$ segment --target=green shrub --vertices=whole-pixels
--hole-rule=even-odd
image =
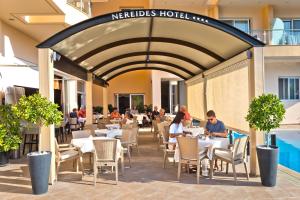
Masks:
[[[267,135],[268,139],[268,134],[272,128],[273,129],[278,128],[285,115],[285,111],[284,106],[280,100],[276,95],[270,94],[265,94],[253,99],[249,107],[248,112],[246,119],[249,123],[250,127],[261,131],[265,131]],[[267,139],[267,146],[269,140]]]
[[[63,118],[63,113],[57,109],[60,107],[57,104],[53,103],[46,98],[41,96],[40,94],[33,94],[33,95],[26,97],[27,96],[22,96],[17,103],[13,108],[16,114],[19,118],[32,124],[35,124],[39,126],[48,126],[52,124],[58,125],[62,122]]]
[[[15,150],[19,148],[19,145],[22,141],[20,133],[20,122],[17,116],[13,111],[11,105],[0,105],[0,152],[7,152],[11,150]]]

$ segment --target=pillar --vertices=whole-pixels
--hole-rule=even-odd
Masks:
[[[70,113],[73,109],[74,108],[78,108],[77,97],[77,80],[67,80],[66,83],[67,83],[66,98],[66,105],[67,111],[65,112]]]
[[[108,88],[107,87],[103,87],[103,114],[104,118],[107,118],[108,108],[108,90],[107,92]]]
[[[208,7],[207,5],[206,12],[207,16],[208,16],[215,19],[219,19],[219,9],[218,5],[209,5]]]
[[[263,5],[262,12],[263,28],[263,29],[268,30],[272,29],[271,28],[272,21],[274,17],[274,10],[273,6],[269,5],[265,5],[264,7]]]
[[[4,35],[2,33],[2,22],[0,19],[0,57],[3,56],[4,56]]]
[[[50,58],[51,56],[52,51],[49,49],[38,49],[38,55],[39,77],[39,91],[41,95],[45,97],[50,101],[54,102],[54,70],[53,63]],[[39,140],[39,150],[42,151],[51,151],[52,153],[50,172],[49,183],[52,184],[54,183],[56,170],[55,165],[55,140],[54,125],[50,125],[49,127],[44,127],[46,126],[41,127],[40,131]]]
[[[255,97],[262,95],[264,92],[264,66],[263,47],[256,47],[251,50],[252,55],[249,59],[249,102]],[[259,168],[257,159],[256,146],[259,144],[263,144],[263,134],[262,132],[251,129],[250,132],[250,174],[251,176],[255,176],[259,175]]]
[[[92,102],[93,98],[92,93],[93,93],[92,89],[93,85],[93,75],[92,73],[88,73],[87,76],[87,80],[85,84],[85,90],[86,96],[85,94],[86,100],[86,124],[92,124],[93,122],[93,108],[92,110],[93,104]]]

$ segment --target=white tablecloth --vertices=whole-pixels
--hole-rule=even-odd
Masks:
[[[194,128],[188,128],[184,127],[183,130],[185,132],[191,132],[193,137],[204,134],[204,128],[200,127]]]
[[[207,155],[210,160],[212,159],[212,153],[214,148],[227,148],[229,144],[229,139],[227,138],[219,138],[209,139],[207,136],[207,139],[203,140],[204,139],[200,139],[198,140],[199,148],[200,153],[205,152],[207,149]],[[174,158],[177,163],[179,160],[179,152],[178,143],[176,146]]]
[[[97,135],[102,136],[100,135],[106,134],[108,138],[113,138],[117,136],[122,136],[122,129],[114,129],[110,130],[106,129],[96,129],[95,132],[96,137]]]
[[[71,140],[71,144],[76,147],[80,148],[81,152],[83,153],[94,152],[94,148],[93,139],[107,139],[109,138],[101,137],[94,137],[90,136],[89,138],[83,138],[73,139]],[[118,140],[117,145],[117,153],[121,153],[122,152],[122,148],[120,140]]]

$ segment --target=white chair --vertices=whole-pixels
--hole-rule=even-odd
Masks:
[[[197,167],[197,184],[199,184],[199,180],[201,168],[201,161],[206,158],[207,158],[207,153],[205,152],[201,152],[203,153],[199,154],[199,150],[198,137],[177,137],[178,146],[179,150],[179,154],[178,173],[178,177],[177,175],[178,181],[180,180],[181,170],[181,165],[184,164],[188,167],[190,165],[196,165]]]
[[[76,172],[80,171],[79,170],[79,161],[81,166],[82,171],[82,175],[84,175],[84,171],[83,164],[82,155],[80,149],[77,148],[72,146],[69,144],[58,144],[56,138],[55,140],[55,149],[56,155],[55,153],[56,169],[56,181],[59,171],[59,170],[61,163],[70,160],[74,160],[76,163]],[[74,162],[73,165],[74,167]]]
[[[244,164],[245,172],[246,172],[247,180],[249,180],[249,176],[246,163],[246,149],[249,138],[248,136],[247,136],[235,139],[233,146],[229,149],[219,148],[215,148],[213,151],[213,159],[210,164],[212,169],[213,164],[214,160],[219,159],[227,163],[226,172],[227,174],[228,172],[228,163],[232,164],[233,174],[236,185],[237,183],[237,179],[235,166],[239,164]],[[212,178],[213,174],[213,170],[211,170],[210,174],[210,178]]]
[[[84,126],[84,130],[90,130],[92,135],[95,135],[95,130],[97,130],[98,129],[97,124],[88,124]]]
[[[91,134],[91,130],[80,130],[76,131],[72,131],[72,135],[73,139],[84,138],[88,138]]]
[[[117,144],[118,140],[116,139],[103,139],[95,138],[93,141],[95,149],[94,156],[94,185],[96,185],[96,181],[98,172],[98,167],[110,166],[115,169],[116,181],[116,185],[118,182],[118,161],[121,160],[122,172],[123,174],[124,172],[124,162],[123,153],[122,153],[118,155],[117,148]]]
[[[69,120],[70,129],[71,131],[75,130],[79,130],[80,129],[80,125],[78,123],[78,119],[76,118],[69,118],[68,122]]]
[[[129,165],[131,169],[131,154],[130,150],[133,140],[132,129],[122,129],[122,133],[121,142],[123,149],[123,153],[126,153],[129,161]]]
[[[176,146],[176,143],[168,142],[169,138],[169,131],[166,132],[166,125],[167,127],[166,123],[162,122],[161,123],[157,123],[159,134],[161,135],[162,139],[163,149],[164,153],[163,162],[163,168],[166,168],[166,164],[168,157],[173,157],[174,159],[175,149],[176,148],[172,148]]]

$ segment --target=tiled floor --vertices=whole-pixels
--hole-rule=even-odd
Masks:
[[[140,154],[133,150],[132,168],[126,168],[124,176],[120,176],[119,184],[114,186],[114,175],[110,174],[100,176],[96,187],[93,186],[93,179],[92,175],[87,175],[81,180],[81,175],[71,171],[71,163],[65,163],[59,177],[59,181],[54,185],[49,187],[49,191],[47,194],[36,196],[31,195],[30,179],[23,177],[20,167],[24,165],[24,160],[12,161],[10,165],[5,167],[0,168],[0,200],[20,200],[24,199],[28,200],[41,199],[61,200],[118,199],[149,199],[153,200],[160,199],[224,199],[228,200],[241,199],[300,199],[300,180],[290,176],[282,172],[278,173],[278,183],[276,187],[270,188],[261,186],[259,178],[252,178],[247,181],[241,167],[238,185],[235,185],[230,173],[227,177],[224,172],[218,172],[212,181],[201,176],[200,184],[196,185],[196,174],[183,173],[180,183],[176,179],[177,167],[170,164],[166,169],[162,169],[162,151],[157,151],[157,147],[153,140],[152,135],[143,132],[140,136]],[[87,163],[85,166],[89,167]]]

